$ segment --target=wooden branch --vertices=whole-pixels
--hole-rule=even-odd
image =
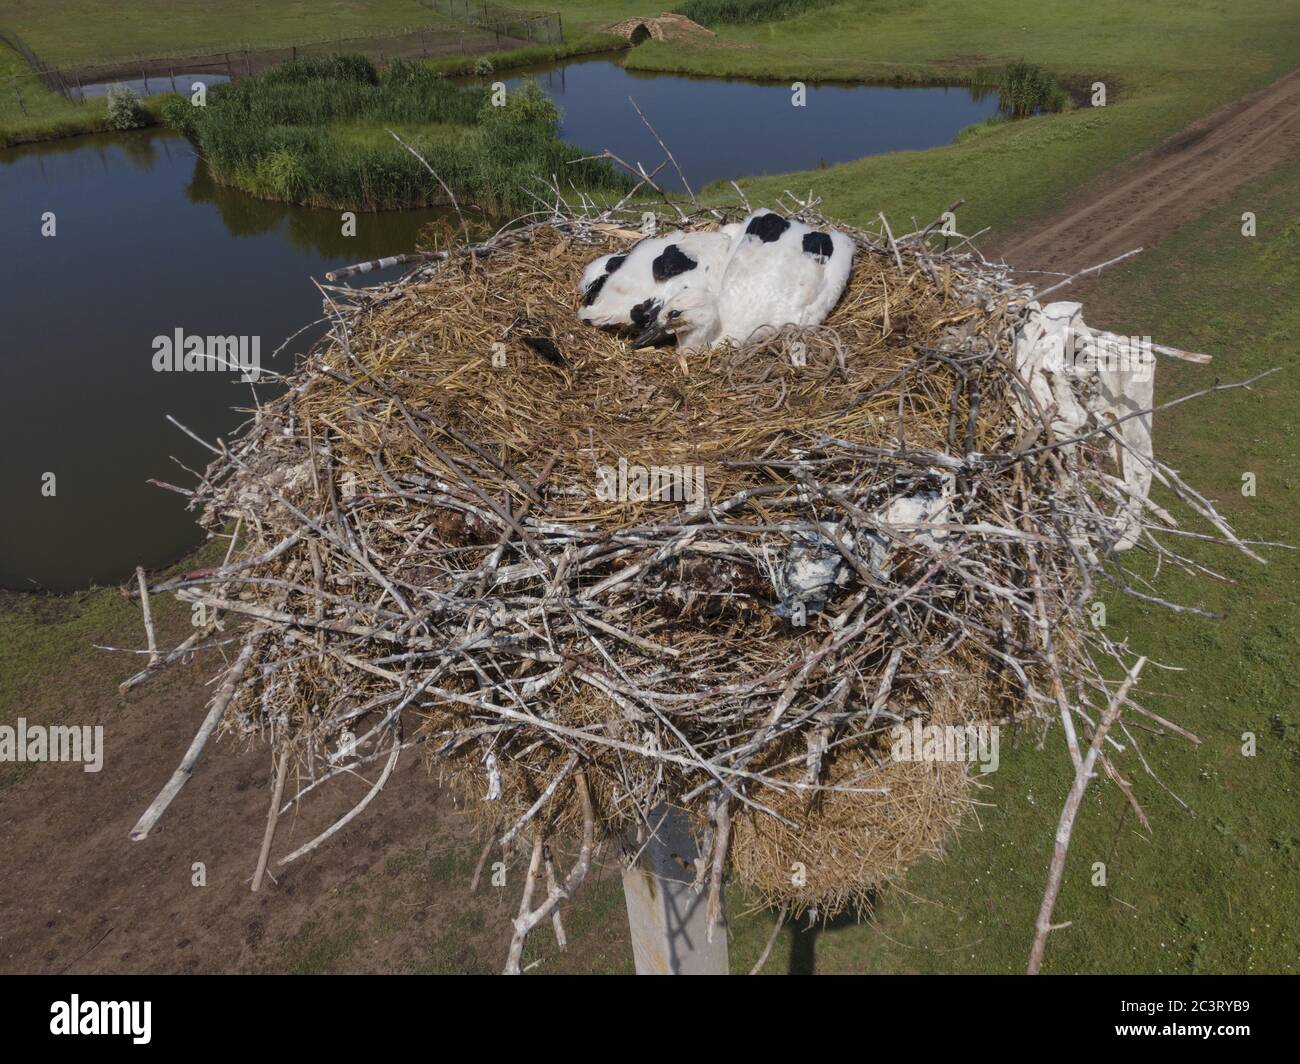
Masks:
[[[289,757],[289,747],[286,742],[279,753],[274,787],[267,818],[267,823],[250,891],[256,893],[260,890],[278,820],[281,801],[288,769]]]
[[[1125,679],[1112,698],[1095,731],[1087,753],[1076,770],[1074,780],[1059,819],[1047,883],[1036,925],[1036,931],[1026,973],[1032,975],[1039,973],[1049,932],[1067,927],[1069,923],[1053,925],[1051,921],[1055,904],[1062,882],[1067,853],[1074,824],[1103,741],[1111,727],[1118,718],[1130,690],[1148,660],[1141,656],[1129,671]]]
[[[129,836],[132,841],[141,841],[146,837],[191,776],[208,741],[218,725],[256,651],[262,633],[260,629],[247,637],[238,657],[229,669],[208,713],[177,769],[132,829]]]

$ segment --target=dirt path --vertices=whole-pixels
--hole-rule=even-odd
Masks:
[[[1086,186],[1072,206],[1041,228],[1016,237],[991,251],[1019,269],[1072,272],[1104,261],[1136,247],[1150,247],[1186,222],[1228,201],[1232,192],[1300,149],[1300,69],[1260,91],[1239,99],[1198,121],[1158,147]]]
[[[284,868],[274,862],[339,818],[369,787],[359,778],[323,788],[299,815],[282,818],[270,869],[277,878],[256,895],[249,891],[270,795],[266,744],[242,748],[228,739],[211,744],[193,777],[146,841],[128,842],[129,829],[180,760],[205,709],[210,661],[200,672],[176,667],[120,705],[108,681],[65,684],[38,719],[104,725],[105,753],[102,772],[86,773],[76,764],[41,764],[0,790],[0,973],[157,973],[424,971],[491,973],[501,970],[522,874],[514,867],[502,887],[489,884],[490,870],[474,895],[467,888],[482,845],[474,826],[417,756],[403,757],[391,781],[362,816],[310,856]],[[540,934],[547,972],[623,968],[631,961],[625,923],[609,918],[599,905],[622,900],[603,867],[593,878],[594,889],[569,908],[570,951],[559,956]],[[203,864],[205,884],[195,883],[195,863]]]

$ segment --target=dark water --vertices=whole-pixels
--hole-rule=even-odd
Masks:
[[[997,94],[956,87],[883,87],[841,84],[806,85],[806,107],[793,107],[791,83],[760,83],[738,80],[663,75],[626,70],[611,60],[597,57],[507,77],[507,87],[518,87],[523,77],[533,77],[561,107],[563,138],[594,154],[608,149],[634,167],[639,161],[649,172],[663,160],[663,152],[629,101],[631,96],[675,157],[695,191],[712,181],[809,169],[891,151],[927,148],[949,143],[961,128],[983,121],[997,112]],[[657,179],[663,186],[682,189],[671,163]]]
[[[244,420],[232,407],[249,405],[250,389],[234,372],[155,372],[153,338],[183,328],[187,334],[259,336],[263,366],[284,371],[309,342],[307,336],[273,359],[271,354],[289,336],[321,315],[322,300],[311,279],[340,266],[413,248],[417,230],[442,214],[434,210],[358,215],[357,237],[342,237],[339,214],[266,203],[214,185],[186,141],[168,133],[139,133],[79,138],[0,153],[0,350],[4,373],[0,393],[0,586],[66,589],[124,579],[138,563],[154,567],[178,559],[201,538],[181,496],[147,485],[147,477],[191,487],[194,479],[168,457],[201,470],[205,452],[164,420],[168,413],[209,440]],[[42,213],[55,212],[56,236],[42,237]],[[42,496],[43,473],[55,473],[55,497]]]
[[[151,96],[174,92],[189,96],[195,83],[203,83],[209,90],[216,85],[231,81],[229,75],[212,73],[186,73],[178,71],[171,75],[121,79],[114,81],[88,83],[71,87],[72,93],[83,101],[90,98],[106,96],[112,86],[120,84],[131,88],[141,97]]]
[[[433,209],[358,216],[357,236],[343,237],[339,214],[266,203],[215,185],[184,139],[160,131],[87,137],[0,152],[0,352],[4,373],[0,405],[0,586],[62,590],[124,580],[138,563],[153,568],[178,559],[201,538],[182,497],[146,484],[150,477],[189,487],[194,478],[168,456],[195,470],[206,464],[206,453],[164,419],[169,413],[207,440],[240,425],[251,393],[235,372],[155,372],[154,337],[184,334],[259,337],[263,367],[284,371],[317,334],[313,329],[273,359],[272,351],[321,314],[321,298],[311,281],[334,267],[413,249],[419,228],[446,215]],[[967,90],[809,86],[806,108],[791,108],[789,85],[629,73],[603,57],[536,74],[564,109],[564,136],[592,153],[608,148],[628,161],[657,165],[661,152],[626,99],[632,94],[674,152],[694,187],[726,177],[809,168],[878,152],[948,143],[959,129],[994,113],[995,99],[976,100]],[[56,214],[57,236],[42,237],[42,214]],[[42,495],[45,473],[55,473],[55,496]],[[371,273],[353,283],[375,283]]]

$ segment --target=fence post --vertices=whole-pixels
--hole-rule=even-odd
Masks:
[[[686,814],[661,804],[650,813],[653,833],[641,849],[638,862],[624,870],[623,885],[637,975],[725,975],[729,973],[729,955],[725,914],[719,922],[713,943],[707,941],[708,894],[694,891],[694,864],[699,852]]]

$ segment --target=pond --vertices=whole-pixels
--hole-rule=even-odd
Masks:
[[[165,419],[169,414],[206,439],[230,432],[247,416],[251,388],[234,371],[167,372],[154,369],[158,345],[173,337],[235,337],[258,345],[263,367],[284,371],[318,333],[309,330],[273,356],[282,343],[321,315],[321,297],[312,280],[343,265],[413,249],[419,228],[446,215],[437,209],[359,215],[356,236],[343,236],[339,213],[269,204],[214,184],[186,141],[166,132],[90,136],[0,152],[0,290],[5,291],[4,388],[0,390],[0,484],[6,508],[0,527],[0,586],[64,590],[124,580],[139,563],[151,568],[174,562],[202,540],[182,497],[146,483],[151,478],[188,487],[205,453]],[[607,148],[629,161],[657,165],[660,151],[626,98],[632,95],[678,157],[694,189],[717,179],[808,168],[879,152],[947,144],[958,130],[995,112],[996,98],[977,99],[964,89],[809,85],[805,107],[792,108],[790,85],[641,74],[599,57],[531,72],[564,109],[564,136],[593,153]],[[383,275],[367,274],[353,283],[372,284]],[[42,236],[50,212],[55,235]]]
[[[795,106],[791,82],[764,82],[658,74],[627,69],[603,56],[509,73],[503,78],[509,90],[531,76],[561,107],[563,138],[594,154],[608,149],[632,166],[641,163],[650,171],[663,160],[663,152],[629,100],[633,99],[672,153],[695,191],[713,181],[810,169],[891,151],[923,149],[951,142],[960,129],[985,120],[998,112],[997,92],[959,87],[887,87],[838,83],[807,84],[802,106]],[[681,183],[670,163],[655,180],[679,192]]]
[[[358,216],[356,237],[344,237],[339,214],[266,203],[214,184],[186,141],[169,133],[147,132],[79,138],[0,152],[0,290],[4,290],[4,387],[0,389],[0,485],[6,510],[0,525],[0,586],[62,590],[122,580],[139,564],[158,566],[176,560],[202,539],[182,497],[145,483],[150,478],[190,487],[194,479],[169,456],[195,470],[205,463],[203,450],[165,420],[169,414],[208,440],[244,420],[232,407],[249,406],[250,388],[235,372],[157,372],[154,338],[176,334],[257,338],[263,367],[284,371],[318,333],[309,331],[278,357],[272,354],[294,332],[321,317],[322,299],[312,280],[340,266],[414,248],[417,230],[444,214],[434,209]],[[46,211],[54,214],[55,236],[42,236]],[[52,472],[54,495],[44,493]]]
[[[187,95],[193,91],[195,85],[201,83],[208,89],[231,80],[228,75],[211,73],[189,73],[176,71],[169,74],[157,75],[71,85],[68,90],[73,97],[82,101],[93,98],[106,96],[111,87],[122,85],[132,89],[140,98],[174,92]]]

